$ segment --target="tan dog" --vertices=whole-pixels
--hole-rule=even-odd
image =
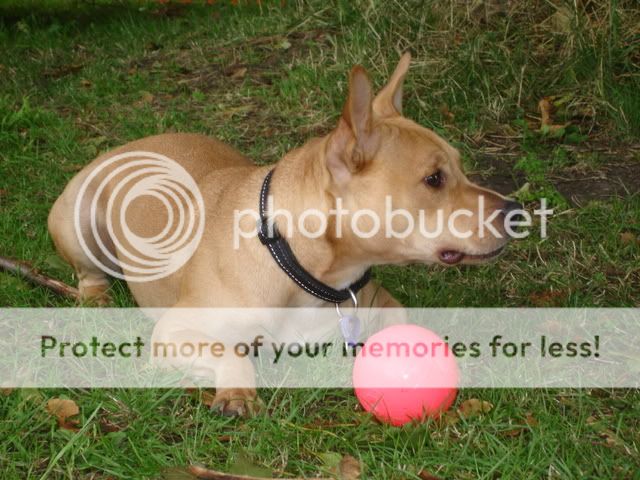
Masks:
[[[299,263],[318,280],[339,290],[348,286],[373,265],[420,263],[479,263],[497,255],[508,239],[489,235],[481,238],[475,225],[478,215],[501,211],[492,224],[503,233],[504,214],[518,205],[491,191],[476,186],[464,176],[458,152],[435,133],[402,116],[402,86],[411,58],[405,53],[387,85],[374,98],[367,72],[358,65],[350,73],[348,98],[336,129],[324,137],[313,139],[285,155],[276,165],[270,189],[275,209],[288,209],[296,220],[309,208],[329,214],[339,198],[347,211],[371,210],[401,231],[408,221],[406,217],[385,218],[385,198],[392,198],[394,208],[408,212],[417,221],[422,213],[426,225],[435,226],[439,209],[447,219],[457,209],[469,209],[473,215],[457,217],[457,230],[468,228],[472,235],[461,239],[447,230],[435,238],[426,238],[417,229],[400,239],[380,233],[366,238],[356,235],[347,218],[340,223],[330,219],[326,232],[318,238],[306,238],[297,227],[287,228],[277,219],[278,230],[287,232],[287,239]],[[134,141],[97,158],[73,179],[55,203],[49,217],[49,229],[58,251],[75,268],[82,297],[99,301],[107,300],[108,277],[79,243],[73,220],[74,205],[79,191],[93,170],[115,155],[135,151],[149,151],[165,155],[182,165],[196,181],[205,203],[205,228],[197,250],[184,266],[165,278],[147,282],[128,282],[139,306],[210,307],[280,307],[319,306],[327,303],[311,295],[289,279],[257,237],[241,238],[235,249],[233,239],[238,225],[243,232],[255,227],[255,219],[245,217],[234,226],[235,212],[257,209],[261,186],[271,167],[258,167],[230,146],[198,134],[165,134]],[[126,221],[142,236],[155,236],[166,221],[167,210],[152,197],[142,197],[127,208]],[[244,413],[256,394],[255,389],[220,389],[216,399],[227,413]],[[378,306],[399,306],[386,291],[369,284],[357,294],[362,304]],[[107,204],[102,200],[98,203],[96,224],[107,247],[119,261],[123,256],[105,228]],[[249,365],[210,367],[217,376],[252,375]],[[101,263],[118,266],[91,241],[88,246]],[[156,338],[179,338],[180,331],[164,331],[162,321],[156,328]],[[82,208],[79,227],[85,235],[90,221],[88,208]],[[107,185],[105,198],[112,194],[118,175]],[[372,225],[367,216],[360,217],[361,231]],[[484,196],[484,212],[479,211],[478,198]],[[194,325],[183,325],[184,330],[193,333]],[[340,226],[343,235],[335,234]]]

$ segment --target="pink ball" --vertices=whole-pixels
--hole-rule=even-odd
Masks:
[[[356,357],[353,370],[353,382],[357,398],[366,411],[373,413],[380,421],[397,426],[416,420],[420,421],[430,417],[437,417],[451,406],[456,397],[459,378],[459,373],[455,357],[447,345],[438,335],[427,329],[416,325],[407,324],[390,326],[376,333],[369,338]]]

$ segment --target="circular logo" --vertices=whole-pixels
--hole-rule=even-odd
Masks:
[[[113,156],[101,163],[89,174],[80,187],[74,207],[74,224],[76,235],[85,254],[103,271],[111,276],[131,282],[143,282],[161,279],[175,272],[189,260],[195,251],[203,235],[205,218],[204,203],[200,190],[191,175],[177,162],[161,154],[143,151],[134,151]],[[139,236],[127,222],[127,210],[132,203],[142,197],[151,197],[162,204],[166,212],[161,217],[167,221],[157,234],[150,236]],[[93,250],[89,247],[89,243],[96,246]],[[109,249],[104,241],[114,247]],[[90,234],[90,239],[84,237]]]

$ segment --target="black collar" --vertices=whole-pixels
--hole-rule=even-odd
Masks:
[[[319,299],[338,304],[348,300],[368,283],[371,273],[369,268],[362,277],[345,289],[337,290],[313,277],[297,260],[285,238],[281,236],[273,222],[269,220],[266,211],[266,206],[271,180],[274,170],[271,170],[266,176],[263,182],[260,195],[259,211],[260,219],[258,225],[258,237],[263,245],[267,246],[272,256],[281,269],[299,286],[307,292]]]

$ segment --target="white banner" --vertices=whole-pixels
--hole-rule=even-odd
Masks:
[[[291,388],[328,387],[351,388],[354,358],[364,354],[384,360],[379,365],[393,365],[401,376],[403,367],[418,367],[415,386],[458,387],[557,387],[640,388],[640,309],[361,309],[343,326],[334,308],[302,309],[77,309],[0,309],[0,387],[197,387],[268,387]],[[385,343],[384,334],[375,345],[363,346],[368,337],[389,325],[403,323],[419,325],[437,334],[442,341],[423,342],[420,336],[411,335]],[[460,378],[435,380],[428,370],[438,368],[437,356],[455,359]],[[367,387],[385,387],[391,371],[365,380]],[[346,346],[345,339],[357,343]]]

